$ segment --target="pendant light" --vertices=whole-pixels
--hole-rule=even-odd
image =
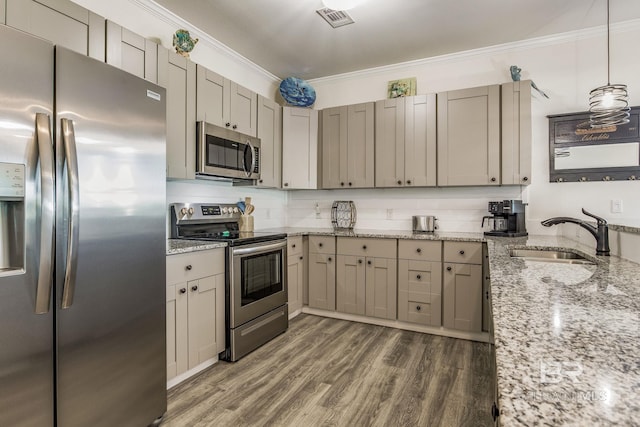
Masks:
[[[600,129],[629,123],[630,110],[629,105],[629,99],[626,85],[622,84],[610,84],[610,29],[609,0],[607,0],[607,85],[598,87],[594,89],[590,92],[589,106],[590,114],[590,124],[591,128]]]
[[[344,11],[352,9],[361,4],[367,0],[321,0],[325,7],[337,11]]]

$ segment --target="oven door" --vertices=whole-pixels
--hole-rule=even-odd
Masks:
[[[232,247],[231,252],[232,265],[230,281],[230,328],[236,328],[274,309],[283,305],[287,302],[287,282],[286,253],[287,247],[286,240],[278,240],[276,241]]]

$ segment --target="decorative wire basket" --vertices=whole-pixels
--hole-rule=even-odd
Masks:
[[[339,229],[352,230],[355,224],[357,217],[356,207],[353,201],[334,201],[332,205],[331,214],[331,221],[334,228]]]

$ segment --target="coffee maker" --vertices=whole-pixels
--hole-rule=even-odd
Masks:
[[[502,201],[492,201],[488,203],[488,212],[493,215],[483,217],[482,227],[487,219],[492,229],[483,233],[486,236],[516,237],[527,236],[525,224],[525,206],[521,200],[504,200]]]

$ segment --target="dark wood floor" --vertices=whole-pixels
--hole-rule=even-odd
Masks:
[[[293,319],[287,332],[235,363],[221,362],[169,391],[168,410],[162,426],[234,426],[297,426],[491,426],[490,408],[493,400],[489,344],[485,344],[309,315],[300,315]]]

